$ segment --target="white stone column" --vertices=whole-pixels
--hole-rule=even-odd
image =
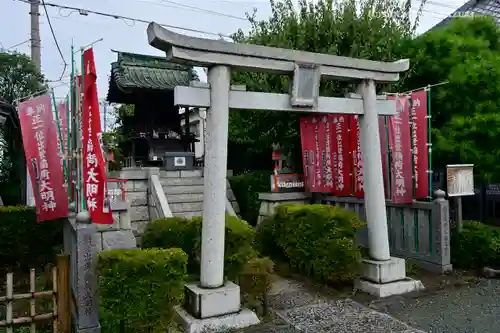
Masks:
[[[216,288],[222,286],[224,282],[224,250],[225,228],[226,187],[227,151],[229,108],[230,68],[226,66],[216,66],[208,69],[208,82],[210,86],[210,107],[207,111],[206,120],[206,145],[204,175],[204,188],[203,219],[201,243],[201,271],[200,282],[202,288]]]
[[[371,259],[382,261],[390,259],[390,254],[385,199],[383,176],[378,119],[376,104],[376,89],[374,80],[365,80],[358,86],[358,93],[362,95],[363,101],[364,114],[360,118],[360,142],[363,159],[364,187],[365,204],[368,227],[368,236],[369,252]]]

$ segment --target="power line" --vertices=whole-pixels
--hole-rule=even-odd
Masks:
[[[109,18],[120,19],[124,21],[138,22],[148,24],[152,21],[136,18],[115,14],[97,11],[91,10],[83,8],[61,5],[45,2],[44,5],[52,7],[62,9],[70,10],[74,12],[78,12],[81,16],[87,16],[90,14],[107,17]],[[218,33],[210,32],[201,30],[166,24],[158,24],[162,26],[169,28],[210,35],[219,37],[223,37],[230,38],[230,36],[225,35]],[[16,0],[25,3],[31,3],[27,0]]]
[[[248,21],[245,17],[237,16],[230,14],[211,10],[203,8],[196,6],[188,5],[174,1],[166,0],[159,0],[158,2],[154,2],[143,0],[135,0],[135,1],[146,4],[178,9],[182,9],[192,11],[204,13],[212,15],[230,18],[239,20]]]
[[[28,39],[24,41],[11,46],[7,48],[3,48],[6,50],[9,50],[16,47],[20,46],[27,43],[31,41],[31,39]],[[0,45],[2,45],[1,42]]]
[[[53,28],[51,22],[50,18],[48,15],[47,9],[45,4],[44,0],[41,0],[42,5],[46,16],[47,16],[47,20],[52,36],[60,56],[64,64],[63,70],[61,73],[59,80],[61,80],[64,75],[65,72],[67,67],[67,64],[63,55],[56,36]]]

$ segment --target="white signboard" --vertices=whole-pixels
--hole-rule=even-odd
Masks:
[[[447,165],[447,184],[448,196],[453,197],[475,195],[474,190],[473,168],[473,164],[463,164],[461,165]]]

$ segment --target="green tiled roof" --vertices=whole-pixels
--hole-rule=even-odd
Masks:
[[[126,94],[138,90],[172,91],[176,85],[189,85],[190,78],[189,74],[191,69],[190,67],[169,63],[164,57],[160,57],[122,52],[117,52],[118,56],[117,61],[111,64],[111,69],[110,86],[108,94],[108,100],[113,99],[116,103],[115,99],[120,95],[117,91],[112,91],[117,89]]]

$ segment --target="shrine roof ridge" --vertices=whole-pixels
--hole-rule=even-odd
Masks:
[[[158,49],[165,51],[172,61],[188,63],[192,65],[206,65],[227,64],[228,57],[235,63],[235,57],[244,57],[247,61],[251,59],[269,60],[276,61],[276,70],[286,72],[291,70],[285,63],[306,63],[320,66],[333,67],[365,72],[376,72],[389,74],[388,81],[395,81],[398,73],[403,72],[409,69],[409,59],[404,59],[392,62],[385,62],[316,53],[257,45],[233,43],[228,41],[207,39],[182,35],[169,30],[152,21],[148,26],[147,32],[149,44]],[[364,75],[347,75],[346,78],[365,78]],[[326,73],[327,76],[336,76],[343,77],[342,73]],[[201,54],[205,55],[209,54],[213,56],[209,59],[200,59]],[[220,59],[214,58],[216,54],[220,55]],[[248,65],[256,70],[258,66]],[[268,64],[267,69],[272,69]]]

